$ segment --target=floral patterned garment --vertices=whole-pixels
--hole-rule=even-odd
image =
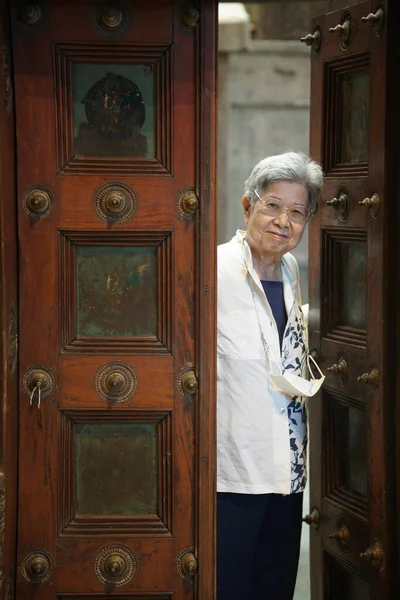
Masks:
[[[307,414],[305,402],[305,398],[294,396],[288,405],[289,433],[291,457],[291,493],[298,493],[304,490],[307,480]],[[292,309],[296,311],[294,324],[289,326],[285,330],[282,353],[282,365],[285,370],[290,370],[293,374],[300,375],[304,375],[307,352],[307,327],[301,307],[296,301]],[[288,346],[291,348],[290,359],[286,358],[289,356]],[[292,356],[295,349],[297,356]],[[288,320],[288,323],[293,322],[292,320]]]

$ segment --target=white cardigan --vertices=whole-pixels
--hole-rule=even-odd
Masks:
[[[282,270],[285,305],[288,317],[281,354],[279,336],[274,317],[258,276],[253,268],[251,250],[244,239],[245,231],[239,231],[231,241],[218,247],[218,321],[217,354],[217,491],[252,494],[273,493],[289,494],[303,491],[306,483],[306,448],[307,440],[306,409],[302,398],[289,396],[277,390],[269,380],[270,363],[261,339],[260,326],[267,341],[270,350],[283,367],[296,374],[303,374],[304,357],[308,350],[307,331],[301,307],[298,267],[294,257],[287,253],[282,260]],[[255,292],[253,301],[249,279],[251,276]]]

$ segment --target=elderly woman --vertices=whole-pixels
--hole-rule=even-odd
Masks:
[[[298,265],[290,252],[298,245],[322,187],[323,178],[320,166],[302,153],[290,152],[266,158],[256,165],[247,181],[242,201],[246,231],[239,230],[231,241],[218,247],[218,345],[217,390],[218,394],[217,561],[217,600],[289,600],[293,598],[299,556],[303,493],[306,483],[306,452],[307,436],[305,395],[312,396],[324,380],[308,381],[308,349],[306,324],[301,306]]]

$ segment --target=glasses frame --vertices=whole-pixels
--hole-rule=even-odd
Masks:
[[[288,208],[285,208],[283,204],[279,199],[275,199],[277,203],[281,204],[281,208],[280,212],[276,215],[268,215],[274,218],[278,217],[284,212],[285,212],[290,222],[296,224],[301,225],[305,225],[309,219],[311,215],[311,210],[307,207],[302,204],[295,204]],[[300,221],[293,221],[290,216],[290,213],[293,207],[300,206],[307,211],[307,215],[304,221],[298,222]],[[254,187],[253,190],[260,202],[265,205],[267,198],[262,199]]]

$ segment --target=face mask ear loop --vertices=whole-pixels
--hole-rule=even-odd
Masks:
[[[320,373],[321,377],[325,377],[324,376],[320,368],[313,357],[312,358],[311,354],[308,354],[307,357],[307,364],[309,372],[313,380],[316,381],[316,379],[310,367],[310,360],[311,360],[318,371]]]

